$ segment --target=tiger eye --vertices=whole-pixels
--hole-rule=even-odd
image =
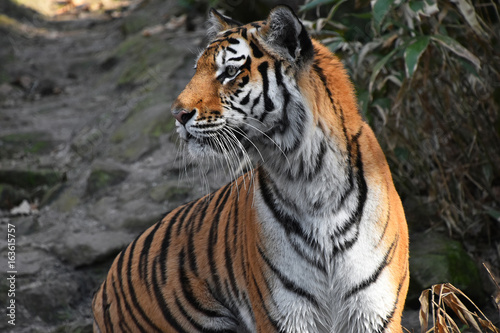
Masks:
[[[228,66],[226,69],[226,74],[231,77],[237,74],[238,69],[234,66]]]

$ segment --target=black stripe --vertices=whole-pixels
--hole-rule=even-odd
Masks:
[[[236,45],[234,44],[238,44],[240,43],[238,39],[232,38],[228,38],[227,41],[231,44]]]
[[[386,217],[383,230],[377,243],[377,246],[381,243],[385,236],[387,231],[390,220],[391,212],[391,206],[388,193],[387,191],[387,217]]]
[[[234,105],[235,104],[231,102],[229,103],[231,108],[231,109],[237,112],[246,116],[247,115],[245,111],[240,108],[239,108]]]
[[[142,280],[147,281],[148,275],[148,269],[149,253],[154,236],[159,228],[161,223],[159,221],[147,236],[144,241],[139,260],[139,275]]]
[[[274,65],[276,81],[277,85],[280,86],[283,84],[283,76],[281,72],[281,61],[275,60]]]
[[[132,331],[128,325],[123,315],[121,302],[121,298],[119,297],[115,297],[117,304],[116,303],[118,316],[119,318],[119,322],[120,328],[124,331],[132,332]],[[118,296],[118,292],[114,280],[112,283],[113,291],[116,296]]]
[[[204,206],[199,215],[198,220],[198,224],[196,230],[196,232],[200,232],[202,225],[203,227],[204,218],[206,215],[206,213],[211,202],[212,202],[213,196],[214,195],[210,194],[209,195],[199,200],[203,200],[204,202]]]
[[[339,112],[333,98],[333,94],[329,88],[327,80],[322,68],[319,65],[319,59],[315,59],[313,64],[313,68],[319,77],[323,84],[332,105],[332,107],[335,113],[340,116],[340,121],[346,144],[346,149],[348,153],[348,166],[351,162],[351,151],[350,142],[349,138],[347,134],[347,129],[345,125],[345,120],[344,113],[341,107]]]
[[[257,246],[258,252],[266,264],[273,272],[278,278],[285,288],[301,297],[305,298],[315,306],[317,306],[317,302],[313,295],[304,289],[299,286],[294,282],[287,277],[276,267],[272,263],[261,248],[260,246]]]
[[[242,55],[238,57],[233,57],[226,60],[228,61],[237,61],[245,58],[245,55]]]
[[[263,309],[268,319],[274,327],[276,332],[281,332],[281,331],[279,327],[279,323],[272,316],[272,315],[271,311],[267,308],[265,299],[264,298],[262,294],[260,288],[263,287],[259,285],[256,280],[254,275],[252,275],[252,282],[253,282],[258,295],[260,299],[259,305],[262,306]],[[266,285],[266,289],[271,293],[270,287],[269,286],[265,278],[264,278]]]
[[[344,225],[336,230],[336,232],[331,236],[332,240],[340,236],[343,236],[349,232],[352,228],[356,228],[356,232],[354,237],[334,249],[334,254],[344,251],[352,247],[357,240],[359,235],[359,225],[361,221],[363,213],[364,208],[366,201],[368,189],[364,176],[362,157],[358,140],[355,141],[357,152],[357,159],[356,163],[357,173],[356,177],[358,193],[358,204],[355,211]]]
[[[117,298],[120,297],[124,300],[125,309],[128,314],[127,317],[131,319],[140,332],[148,332],[138,321],[134,313],[130,303],[127,299],[125,291],[123,288],[123,283],[124,279],[122,276],[122,271],[125,252],[122,252],[117,262],[116,272],[117,272],[117,280],[119,284],[119,290],[121,295],[117,295]],[[130,283],[129,279],[127,279],[128,284],[128,288],[130,300],[135,310],[136,308],[145,321],[149,321],[148,320],[138,303],[135,291]],[[132,248],[135,244],[136,240],[129,246],[126,251],[130,252]],[[156,328],[156,331],[160,331],[154,326],[151,322],[151,326]]]
[[[252,59],[249,55],[246,60],[244,64],[240,67],[241,70],[246,69],[250,72],[251,71],[251,67]]]
[[[241,36],[246,40],[248,40],[247,32],[247,28],[243,28],[243,26],[240,31]]]
[[[167,266],[166,268],[167,262],[167,258],[172,234],[172,230],[174,225],[178,220],[179,215],[186,209],[186,205],[182,207],[180,207],[173,217],[168,221],[167,220],[168,225],[163,236],[163,239],[160,251],[159,257],[161,268],[161,275],[162,285],[166,282],[167,277],[166,276]]]
[[[107,332],[113,332],[113,324],[111,320],[109,310],[110,304],[108,304],[107,297],[107,280],[106,280],[103,285],[102,290],[102,303],[103,307],[102,309],[104,318],[104,322],[106,329]],[[121,256],[124,253],[120,253]],[[116,295],[116,298],[118,298],[118,295]]]
[[[345,301],[352,296],[357,293],[367,288],[378,280],[382,272],[392,261],[394,257],[394,251],[398,243],[399,237],[396,237],[392,243],[390,247],[386,252],[382,260],[375,271],[366,279],[344,294],[343,299]]]
[[[230,211],[228,215],[228,219],[226,225],[224,238],[225,248],[224,252],[225,262],[225,267],[228,273],[228,278],[231,286],[231,290],[235,298],[240,298],[240,293],[239,288],[238,288],[233,266],[235,263],[235,253],[231,253],[231,249],[229,237],[229,229],[231,222],[238,223],[237,216],[232,216]],[[233,209],[237,210],[234,206],[237,206],[237,196],[234,197],[235,201],[232,205]],[[232,252],[235,252],[236,247],[234,247]]]
[[[273,110],[274,109],[274,105],[268,94],[269,90],[269,81],[267,71],[269,66],[268,62],[263,62],[258,66],[258,70],[260,73],[262,77],[263,83],[264,103],[265,111],[269,112]]]
[[[256,58],[260,58],[264,55],[260,48],[253,42],[255,41],[250,41],[250,46],[252,50],[253,56]]]
[[[176,232],[177,236],[180,236],[181,231],[184,224],[189,222],[186,217],[192,210],[194,208],[193,214],[190,216],[196,216],[196,211],[198,207],[199,210],[199,206],[194,206],[200,201],[192,201],[185,206],[184,211],[182,215],[179,219],[179,223],[177,224],[177,228]]]
[[[260,190],[262,196],[265,204],[270,210],[272,212],[275,219],[283,228],[287,234],[293,234],[299,237],[308,245],[314,250],[318,250],[319,246],[316,240],[309,235],[305,233],[301,227],[300,222],[296,220],[291,216],[284,213],[275,205],[273,195],[267,183],[268,180],[266,179],[264,174],[265,172],[261,166],[258,171]]]
[[[158,262],[158,257],[154,259],[156,262],[153,266],[153,271],[152,278],[153,282],[152,285],[154,289],[154,293],[157,303],[162,314],[165,320],[173,327],[176,332],[180,333],[184,332],[188,333],[180,324],[174,317],[170,311],[169,307],[165,300],[163,296],[162,290],[160,288],[160,284],[158,280],[157,281],[158,268],[162,266]]]
[[[388,325],[393,319],[399,298],[402,287],[408,276],[408,262],[405,268],[405,273],[399,283],[396,295],[396,298],[394,302],[393,308],[389,314],[383,321],[383,326],[377,331],[381,333],[385,331]]]
[[[129,254],[128,263],[127,261],[126,270],[128,289],[134,308],[138,311],[142,318],[146,323],[157,331],[161,331],[151,320],[145,313],[140,305],[134,288],[134,284],[132,281],[132,276],[133,258],[137,242],[136,238],[131,244],[128,250]],[[143,332],[150,332],[150,330],[145,330],[137,321],[133,315],[134,321],[142,333]],[[125,302],[126,306],[129,303]],[[118,279],[121,281],[121,278]]]
[[[249,75],[245,76],[241,78],[241,82],[237,85],[241,88],[242,88],[246,85],[248,84],[249,80],[249,76],[247,76]]]
[[[192,287],[186,270],[184,249],[182,249],[179,254],[178,260],[179,262],[179,283],[181,287],[182,293],[184,297],[192,306],[194,308],[200,312],[204,315],[208,317],[220,317],[219,313],[208,308],[205,308],[198,298],[194,295]]]
[[[240,101],[240,105],[244,105],[248,104],[248,103],[250,99],[251,91]]]
[[[175,306],[176,304],[178,311],[179,309],[178,313],[184,317],[184,319],[200,332],[214,332],[213,330],[209,330],[196,321],[194,319],[192,315],[188,314],[187,310],[184,307],[179,300],[178,296],[176,295],[176,291],[175,288],[173,292],[174,292]]]
[[[237,54],[237,51],[234,49],[230,47],[227,47],[226,50],[234,54]]]
[[[217,267],[215,255],[214,251],[218,240],[219,225],[220,221],[220,216],[222,212],[226,207],[226,203],[231,193],[230,186],[234,183],[229,183],[224,189],[218,199],[216,205],[217,210],[211,222],[211,226],[209,234],[208,255],[208,263],[210,268],[211,274],[214,284],[215,290],[217,295],[221,295],[221,285],[219,275],[217,271]]]
[[[251,113],[252,115],[255,113],[253,112],[255,107],[259,102],[262,95],[262,91],[254,100],[251,108]]]

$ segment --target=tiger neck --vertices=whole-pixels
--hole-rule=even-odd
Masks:
[[[332,207],[340,205],[347,195],[358,190],[358,186],[355,180],[356,163],[359,153],[359,146],[357,142],[364,124],[358,112],[352,86],[340,62],[319,44],[315,43],[315,58],[309,71],[299,77],[298,84],[299,90],[295,93],[291,93],[292,101],[287,112],[295,113],[303,109],[304,116],[289,119],[290,131],[294,131],[297,144],[290,145],[286,148],[268,148],[258,174],[262,181],[267,181],[268,187],[274,199],[286,210],[292,212],[297,216],[331,215]]]

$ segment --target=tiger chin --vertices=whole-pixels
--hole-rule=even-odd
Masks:
[[[176,119],[177,130],[192,157],[251,158],[256,168],[211,194],[175,209],[143,233],[116,257],[106,279],[93,298],[94,332],[334,332],[338,333],[385,332],[402,332],[401,318],[409,282],[408,257],[408,232],[403,209],[383,153],[372,131],[359,114],[353,87],[340,61],[317,41],[311,39],[296,15],[285,5],[272,10],[266,20],[243,25],[213,10],[210,14],[209,44],[197,59],[195,75],[173,104],[171,111]]]

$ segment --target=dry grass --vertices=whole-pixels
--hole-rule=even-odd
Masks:
[[[460,333],[461,330],[449,312],[451,310],[455,317],[463,324],[477,332],[487,332],[500,333],[500,331],[463,292],[449,283],[437,284],[423,291],[419,299],[421,305],[419,317],[421,326],[421,333],[427,333],[431,332],[442,333]],[[465,299],[469,305],[469,309],[459,298]],[[432,320],[433,326],[428,330],[430,318]]]

